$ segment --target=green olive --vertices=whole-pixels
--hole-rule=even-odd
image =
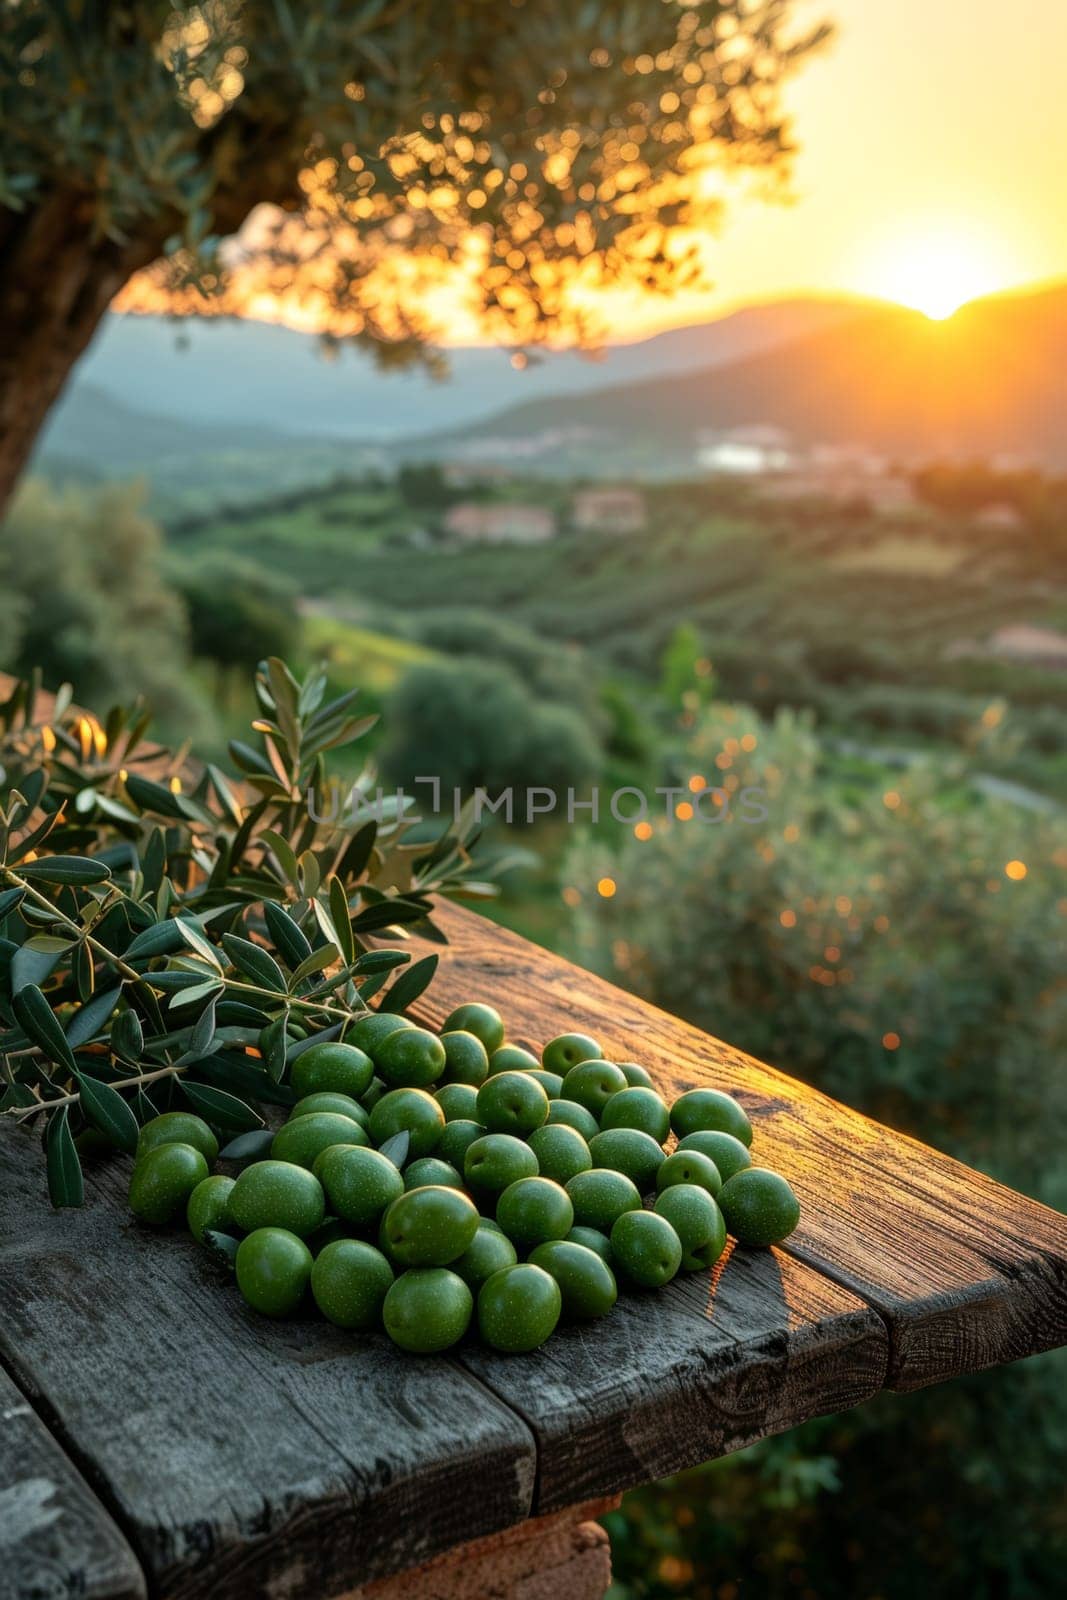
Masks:
[[[148,1151],[136,1161],[131,1177],[128,1196],[130,1208],[139,1219],[154,1225],[165,1225],[185,1210],[193,1190],[209,1176],[207,1162],[202,1152],[190,1144],[168,1142]]]
[[[281,1317],[295,1309],[303,1298],[311,1274],[313,1259],[308,1246],[293,1233],[277,1227],[263,1227],[253,1232],[239,1244],[236,1256],[236,1273],[238,1285],[247,1303],[267,1316]]]
[[[202,1153],[210,1167],[218,1157],[219,1151],[218,1141],[208,1124],[200,1117],[191,1112],[166,1112],[145,1123],[139,1134],[136,1155],[138,1160],[149,1151],[167,1143],[181,1143],[191,1145]]]
[[[228,1203],[235,1183],[233,1178],[217,1174],[203,1179],[190,1194],[187,1206],[186,1217],[190,1230],[197,1241],[202,1243],[205,1231],[224,1231],[234,1224]]]

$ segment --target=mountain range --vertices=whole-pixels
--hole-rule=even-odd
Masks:
[[[610,345],[598,355],[551,351],[533,356],[523,371],[513,366],[507,351],[485,347],[455,347],[445,352],[449,376],[442,381],[420,366],[401,371],[380,368],[366,349],[340,346],[331,358],[316,337],[278,326],[226,318],[174,322],[155,316],[109,315],[52,417],[45,449],[66,456],[110,455],[107,419],[118,405],[148,419],[145,440],[165,418],[190,430],[214,429],[216,438],[244,447],[249,427],[320,441],[388,442],[475,423],[494,413],[529,400],[562,395],[577,396],[611,385],[691,373],[767,350],[784,341],[836,325],[854,310],[848,299],[806,297],[749,307],[697,328],[673,330],[634,343]],[[113,439],[115,451],[142,451],[141,442],[123,428]]]
[[[885,302],[803,296],[749,307],[715,321],[608,348],[598,359],[551,351],[518,372],[504,351],[473,347],[447,351],[451,377],[439,382],[425,371],[381,372],[367,352],[345,349],[327,361],[315,337],[256,322],[212,321],[178,325],[156,317],[111,316],[49,420],[35,462],[46,470],[105,477],[143,473],[172,487],[203,470],[213,483],[232,469],[241,495],[312,481],[364,464],[371,446],[385,459],[492,451],[544,471],[674,473],[692,470],[698,443],[709,435],[752,424],[776,426],[798,445],[856,443],[908,462],[941,456],[1012,457],[1067,470],[1067,284],[973,301],[942,323]]]
[[[779,428],[797,445],[853,444],[866,446],[908,462],[945,456],[984,458],[1009,457],[1063,470],[1067,464],[1067,283],[1027,292],[998,295],[970,302],[945,321],[932,321],[920,312],[889,305],[854,306],[842,320],[710,369],[608,387],[588,396],[533,400],[493,417],[482,432],[494,440],[566,435],[569,429],[599,436],[604,449],[626,442],[675,454],[693,449],[698,437],[758,423]],[[430,452],[447,449],[463,437],[458,431],[452,437],[427,442]]]

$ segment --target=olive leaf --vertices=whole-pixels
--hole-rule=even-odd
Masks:
[[[247,1161],[256,1160],[268,1155],[274,1138],[274,1131],[268,1128],[261,1128],[242,1133],[227,1143],[219,1152],[220,1160]]]
[[[280,1082],[285,1073],[289,1038],[288,1031],[288,1017],[287,1015],[271,1026],[267,1034],[267,1047],[263,1054],[266,1070],[274,1082]]]
[[[400,965],[404,965],[410,961],[410,953],[394,950],[372,950],[361,955],[355,963],[353,970],[358,974],[381,974],[386,975]]]
[[[139,1060],[144,1050],[144,1037],[140,1019],[134,1010],[123,1010],[116,1015],[112,1024],[110,1039],[110,1046],[113,1053],[121,1059],[133,1063]]]
[[[410,1133],[405,1129],[387,1139],[380,1147],[380,1153],[392,1162],[401,1171],[408,1157],[410,1146]]]
[[[46,1167],[49,1195],[53,1208],[80,1207],[84,1200],[84,1185],[80,1161],[69,1126],[68,1106],[64,1105],[50,1116],[45,1139]]]
[[[236,968],[259,985],[282,994],[287,992],[286,979],[279,966],[265,949],[234,934],[224,933],[222,937],[223,947]]]
[[[304,1052],[318,1044],[336,1039],[341,1033],[343,1024],[337,1023],[309,1035],[301,1040],[297,1040],[287,1048],[287,1059],[290,1064]]]
[[[75,1059],[70,1045],[47,999],[36,985],[27,983],[13,997],[13,1006],[16,1018],[28,1038],[40,1048],[49,1059],[73,1072],[76,1068]]]
[[[238,1132],[263,1127],[263,1120],[246,1102],[227,1092],[202,1084],[190,1081],[187,1076],[177,1080],[183,1093],[194,1107],[210,1124],[226,1131]]]
[[[118,984],[100,992],[87,1002],[70,1018],[65,1030],[67,1041],[72,1048],[77,1048],[85,1044],[103,1030],[114,1012],[122,992],[122,985]]]
[[[138,1123],[133,1111],[119,1092],[108,1084],[85,1074],[77,1074],[77,1081],[80,1093],[80,1104],[89,1122],[118,1148],[131,1155],[135,1154],[138,1140]]]
[[[190,918],[176,917],[175,921],[183,939],[192,950],[211,966],[221,971],[221,963],[218,953],[204,933]]]
[[[92,955],[84,942],[77,942],[71,952],[71,968],[73,984],[79,999],[85,1004],[92,998],[95,988],[95,969]]]
[[[130,963],[171,954],[186,947],[189,941],[185,938],[184,925],[180,919],[166,919],[147,928],[135,936],[125,951],[125,959]]]
[[[174,1064],[183,1065],[200,1060],[210,1053],[216,1034],[216,1007],[219,990],[216,986],[212,992],[206,1005],[189,1033],[187,1047]]]
[[[439,963],[439,955],[431,954],[415,963],[402,973],[385,995],[383,1004],[385,1009],[397,1013],[404,1013],[423,993],[432,981]]]
[[[272,900],[264,904],[264,919],[271,938],[289,966],[295,969],[312,954],[312,948],[301,928],[285,909]]]
[[[332,920],[340,942],[340,947],[346,962],[350,963],[355,959],[357,952],[347,895],[339,878],[333,875],[328,882],[328,894]]]
[[[28,940],[17,950],[12,959],[10,969],[10,985],[13,994],[26,986],[42,984],[51,976],[64,956],[69,954],[72,948],[72,941],[49,936],[37,936]]]
[[[335,944],[327,943],[309,954],[294,971],[289,983],[290,992],[295,993],[301,984],[308,978],[327,968],[340,960],[340,952]]]
[[[425,909],[397,899],[384,901],[367,906],[352,919],[351,925],[357,934],[361,934],[415,921],[425,915]]]
[[[165,839],[162,831],[157,827],[151,831],[142,856],[142,875],[144,887],[147,892],[153,893],[159,888],[166,870],[167,854]]]
[[[35,862],[23,864],[20,869],[21,875],[30,880],[53,885],[73,885],[84,886],[107,881],[112,876],[106,865],[85,857],[56,855],[44,858]]]
[[[361,878],[370,861],[374,850],[378,828],[377,821],[371,821],[362,825],[354,834],[337,866],[337,875],[344,881]]]
[[[235,1263],[240,1241],[236,1238],[218,1230],[203,1230],[202,1242],[214,1260],[232,1272],[235,1268]]]
[[[0,893],[0,920],[5,917],[21,903],[25,895],[25,890],[19,886]]]

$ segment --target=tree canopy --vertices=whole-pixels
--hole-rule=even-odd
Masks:
[[[404,360],[435,332],[432,291],[451,270],[485,331],[509,342],[592,338],[581,293],[606,283],[666,289],[693,277],[692,225],[707,226],[723,168],[752,168],[771,182],[787,160],[791,139],[781,103],[782,81],[826,33],[796,27],[796,0],[393,0],[209,0],[184,8],[119,0],[6,0],[0,7],[0,421],[0,501],[9,492],[45,414],[109,304],[135,274],[148,303],[181,311],[254,311],[290,292],[317,325]]]
[[[566,291],[576,274],[655,288],[674,282],[693,265],[672,241],[677,228],[705,219],[711,200],[703,171],[725,164],[773,169],[790,148],[779,96],[783,77],[822,35],[793,27],[794,0],[586,0],[361,0],[324,0],[302,7],[283,0],[212,0],[193,6],[23,0],[0,15],[0,87],[6,107],[0,201],[17,214],[61,190],[99,238],[119,245],[154,229],[169,263],[165,283],[187,309],[189,289],[222,298],[239,280],[241,296],[278,291],[299,272],[302,290],[342,332],[396,341],[425,331],[415,281],[426,263],[461,265],[480,310],[509,338],[533,339],[577,318]],[[278,209],[260,216],[241,249],[219,256],[216,245],[261,202]],[[407,258],[398,296],[383,288],[382,259]]]

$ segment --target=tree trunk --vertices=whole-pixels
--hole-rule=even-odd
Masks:
[[[76,362],[88,346],[112,299],[133,274],[160,258],[166,239],[182,230],[182,217],[168,206],[138,224],[138,233],[124,245],[93,235],[97,201],[92,195],[71,188],[55,190],[24,214],[0,209],[0,517],[31,454],[37,434]],[[264,200],[288,208],[299,194],[297,182],[303,151],[288,121],[259,123],[247,130],[245,142],[227,156],[228,181],[219,184],[212,197],[212,231],[223,236],[236,233],[254,206]],[[200,157],[209,167],[214,160],[211,139],[230,135],[225,119],[201,141]]]
[[[36,436],[78,358],[86,349],[112,298],[132,274],[158,257],[175,218],[156,218],[152,228],[125,246],[94,238],[84,201],[74,192],[56,192],[26,214],[0,214],[0,247],[5,258],[0,280],[0,516],[31,453]]]

